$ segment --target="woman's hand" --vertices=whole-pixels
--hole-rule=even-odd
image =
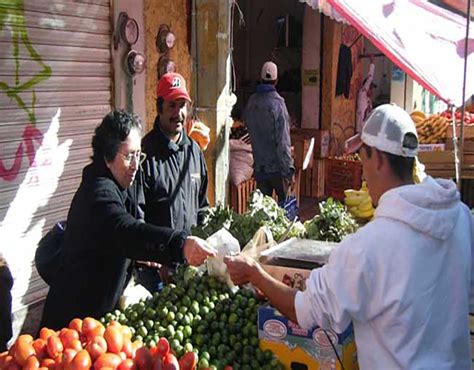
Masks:
[[[186,240],[183,249],[183,253],[185,258],[190,265],[197,266],[203,264],[207,257],[213,257],[216,255],[216,251],[211,247],[210,247],[206,241],[200,238],[193,236],[189,236]]]

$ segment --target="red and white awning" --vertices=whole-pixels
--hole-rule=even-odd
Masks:
[[[313,3],[319,6],[321,11],[329,12],[343,18],[360,32],[397,65],[425,88],[446,102],[459,106],[463,104],[462,95],[464,68],[464,57],[466,29],[466,18],[422,0],[373,0],[369,1],[351,0],[306,0],[307,3]],[[468,62],[466,84],[466,100],[474,94],[474,29],[471,25],[468,46]]]

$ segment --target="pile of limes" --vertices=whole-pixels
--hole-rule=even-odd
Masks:
[[[259,347],[257,317],[258,303],[252,290],[241,289],[234,293],[223,283],[211,276],[198,274],[196,269],[191,267],[181,267],[174,278],[174,283],[166,285],[162,291],[154,294],[152,298],[129,306],[123,311],[117,310],[108,314],[101,320],[105,323],[115,320],[132,328],[133,340],[140,340],[150,347],[155,346],[160,337],[166,337],[177,356],[181,357],[185,352],[194,351],[199,355],[198,368],[222,369],[227,365],[231,365],[233,369],[284,369],[270,350],[262,351]]]

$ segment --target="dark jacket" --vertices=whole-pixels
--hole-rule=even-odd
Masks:
[[[273,85],[263,84],[259,84],[257,88],[256,92],[250,97],[244,112],[244,122],[249,132],[254,160],[254,168],[256,178],[262,174],[267,174],[280,175],[285,178],[290,178],[294,173],[294,163],[291,154],[291,146],[289,114],[284,100],[278,93]]]
[[[81,184],[72,201],[67,220],[67,226],[61,253],[61,266],[59,270],[57,280],[52,283],[47,298],[43,314],[42,325],[55,329],[66,326],[72,318],[90,316],[99,318],[116,306],[125,286],[131,259],[147,260],[161,262],[183,262],[182,248],[187,233],[148,224],[133,217],[130,213],[130,206],[126,205],[127,191],[121,188],[103,162],[87,165],[84,170]]]
[[[142,150],[147,154],[147,159],[144,164],[145,218],[146,222],[161,226],[165,226],[190,231],[191,227],[199,223],[203,216],[203,212],[209,205],[207,196],[208,178],[207,168],[204,156],[197,143],[188,137],[184,130],[178,143],[171,142],[161,131],[159,121],[157,117],[153,129],[142,139]]]

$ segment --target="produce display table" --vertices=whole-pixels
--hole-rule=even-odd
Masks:
[[[354,336],[352,325],[347,328],[343,333],[337,333],[317,327],[307,330],[301,328],[281,315],[273,307],[264,305],[259,308],[258,315],[258,322],[260,349],[270,349],[284,365],[286,369],[292,369],[297,367],[312,369],[324,368],[353,370],[358,369]],[[305,289],[306,281],[312,269],[320,267],[326,263],[332,250],[337,247],[338,243],[292,238],[263,252],[260,259],[263,268],[272,276],[288,285],[301,290]]]

